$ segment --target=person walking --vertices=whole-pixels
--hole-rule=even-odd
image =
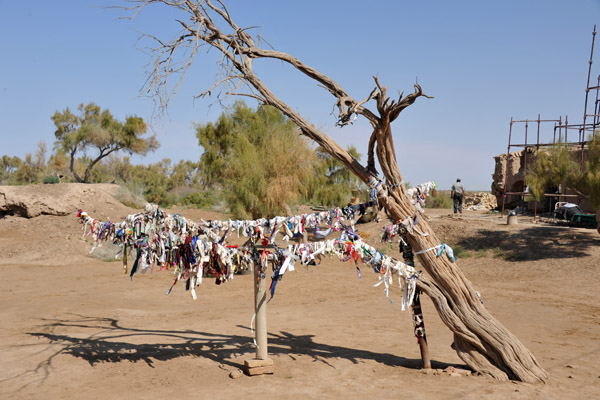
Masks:
[[[456,182],[452,185],[451,192],[451,196],[453,200],[454,214],[457,214],[457,211],[462,214],[463,200],[466,193],[464,186],[461,182],[461,180],[459,177]]]

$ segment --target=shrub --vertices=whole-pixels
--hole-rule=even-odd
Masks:
[[[198,192],[189,193],[183,196],[178,202],[182,205],[191,206],[197,208],[209,208],[215,204],[216,200],[215,196],[212,192],[204,191],[196,191]]]
[[[46,184],[54,184],[59,183],[59,178],[55,176],[47,176],[43,179],[43,183]]]
[[[564,144],[560,141],[546,150],[538,151],[536,160],[531,167],[527,181],[530,191],[538,201],[542,200],[546,191],[550,188],[563,184],[587,197],[594,207],[600,207],[600,132],[596,131],[588,140],[587,147],[587,159],[583,164],[579,159],[578,150]]]
[[[426,199],[425,206],[427,208],[432,208],[449,209],[453,207],[453,201],[449,196],[448,192],[437,191]]]
[[[232,157],[227,171],[224,186],[225,199],[232,213],[238,218],[248,218],[271,217],[280,213],[286,213],[290,211],[290,207],[306,190],[305,182],[311,174],[314,157],[314,151],[310,148],[306,139],[302,138],[288,119],[279,124],[268,124],[264,121],[260,125],[263,129],[238,134],[231,153]]]
[[[144,191],[142,185],[120,185],[115,194],[114,195],[115,199],[127,206],[133,208],[141,208],[147,203],[143,195]]]
[[[454,254],[454,255],[457,259],[460,258],[467,258],[471,257],[472,253],[461,246],[460,245],[456,245],[452,247]]]
[[[333,206],[341,206],[347,204],[354,195],[354,198],[361,189],[366,189],[366,186],[346,167],[327,153],[321,148],[316,149],[316,159],[313,166],[313,170],[306,182],[306,193],[302,200],[309,203],[316,204],[328,207]],[[361,156],[354,146],[350,146],[346,150],[359,161]]]

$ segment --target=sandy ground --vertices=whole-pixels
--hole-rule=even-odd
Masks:
[[[504,218],[479,211],[466,212],[459,219],[449,215],[448,210],[426,210],[439,237],[462,250],[458,265],[481,293],[486,307],[528,346],[551,376],[547,384],[502,383],[480,376],[452,376],[421,371],[419,350],[413,334],[410,311],[400,311],[400,289],[391,289],[392,305],[386,298],[381,287],[373,287],[378,277],[364,266],[360,281],[353,265],[334,260],[286,274],[268,308],[269,352],[276,366],[276,374],[233,379],[228,376],[255,355],[249,326],[253,314],[251,275],[241,275],[219,287],[206,278],[196,301],[179,285],[169,297],[165,295],[172,279],[169,272],[155,270],[153,274],[136,275],[133,281],[123,274],[121,262],[106,262],[89,256],[90,242],[74,217],[41,215],[30,219],[14,216],[0,217],[0,322],[0,397],[14,399],[90,399],[241,398],[294,398],[529,399],[600,399],[600,290],[600,236],[592,229],[553,227],[520,216],[518,225],[507,226]],[[466,368],[451,348],[452,334],[441,322],[428,298],[423,299],[426,328],[434,368]],[[80,199],[90,214],[102,219],[119,220],[133,210],[99,195]],[[371,223],[360,228],[376,246],[382,224]],[[192,219],[219,217],[199,210],[181,210]]]

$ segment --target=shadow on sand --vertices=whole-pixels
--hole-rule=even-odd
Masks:
[[[62,354],[69,355],[86,360],[92,366],[99,363],[137,362],[142,361],[154,368],[155,361],[166,361],[180,357],[190,356],[207,358],[215,362],[218,367],[228,366],[242,369],[243,365],[233,360],[245,355],[253,359],[255,350],[250,330],[247,335],[227,335],[189,330],[163,330],[128,328],[121,325],[117,319],[76,316],[73,319],[48,321],[42,326],[41,332],[30,332],[29,335],[49,340],[48,346],[52,349],[50,356],[40,363],[34,372],[38,375],[38,382],[46,380],[51,371],[54,358]],[[335,368],[328,360],[333,359],[344,359],[356,364],[362,361],[370,360],[387,365],[413,369],[421,368],[421,359],[410,359],[387,353],[376,353],[371,351],[315,342],[314,335],[297,335],[285,331],[269,334],[269,355],[284,355],[295,360],[299,357],[306,356]],[[75,329],[89,329],[91,333],[83,338],[54,332]],[[436,361],[432,361],[432,368],[445,368],[452,365],[459,368],[466,367]],[[140,338],[146,339],[151,343],[139,344]]]
[[[496,253],[495,256],[511,261],[576,258],[589,256],[588,249],[600,245],[600,240],[595,231],[588,233],[583,233],[566,228],[541,226],[528,228],[512,232],[488,230],[478,230],[477,235],[460,240],[457,245],[467,250],[473,251],[488,250],[492,249]]]

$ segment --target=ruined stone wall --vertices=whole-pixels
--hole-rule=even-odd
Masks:
[[[503,193],[508,192],[520,192],[524,191],[525,180],[525,163],[529,171],[537,158],[535,148],[528,148],[528,149],[508,154],[502,154],[494,157],[495,161],[495,170],[492,176],[493,180],[491,187],[491,193],[496,196],[498,207],[502,209],[503,199]],[[538,212],[551,211],[557,201],[567,201],[573,203],[578,204],[583,211],[591,213],[596,213],[589,201],[583,198],[571,197],[559,197],[559,194],[564,194],[572,195],[577,193],[566,189],[566,185],[563,184],[559,193],[557,190],[557,197],[550,197],[538,204],[537,208]],[[507,195],[504,201],[504,209],[510,209],[524,205],[521,195]],[[526,196],[526,201],[532,203],[534,198]],[[584,161],[587,155],[584,152]],[[533,205],[527,207],[533,209]]]
[[[491,187],[491,192],[496,198],[499,207],[502,207],[503,200],[502,195],[506,192],[521,192],[524,190],[525,172],[525,163],[529,167],[534,163],[536,158],[534,149],[528,149],[508,154],[502,154],[494,157],[495,161],[495,170],[492,176],[493,180]],[[517,195],[508,195],[504,200],[505,208],[512,208],[518,205],[521,201],[521,197]]]

